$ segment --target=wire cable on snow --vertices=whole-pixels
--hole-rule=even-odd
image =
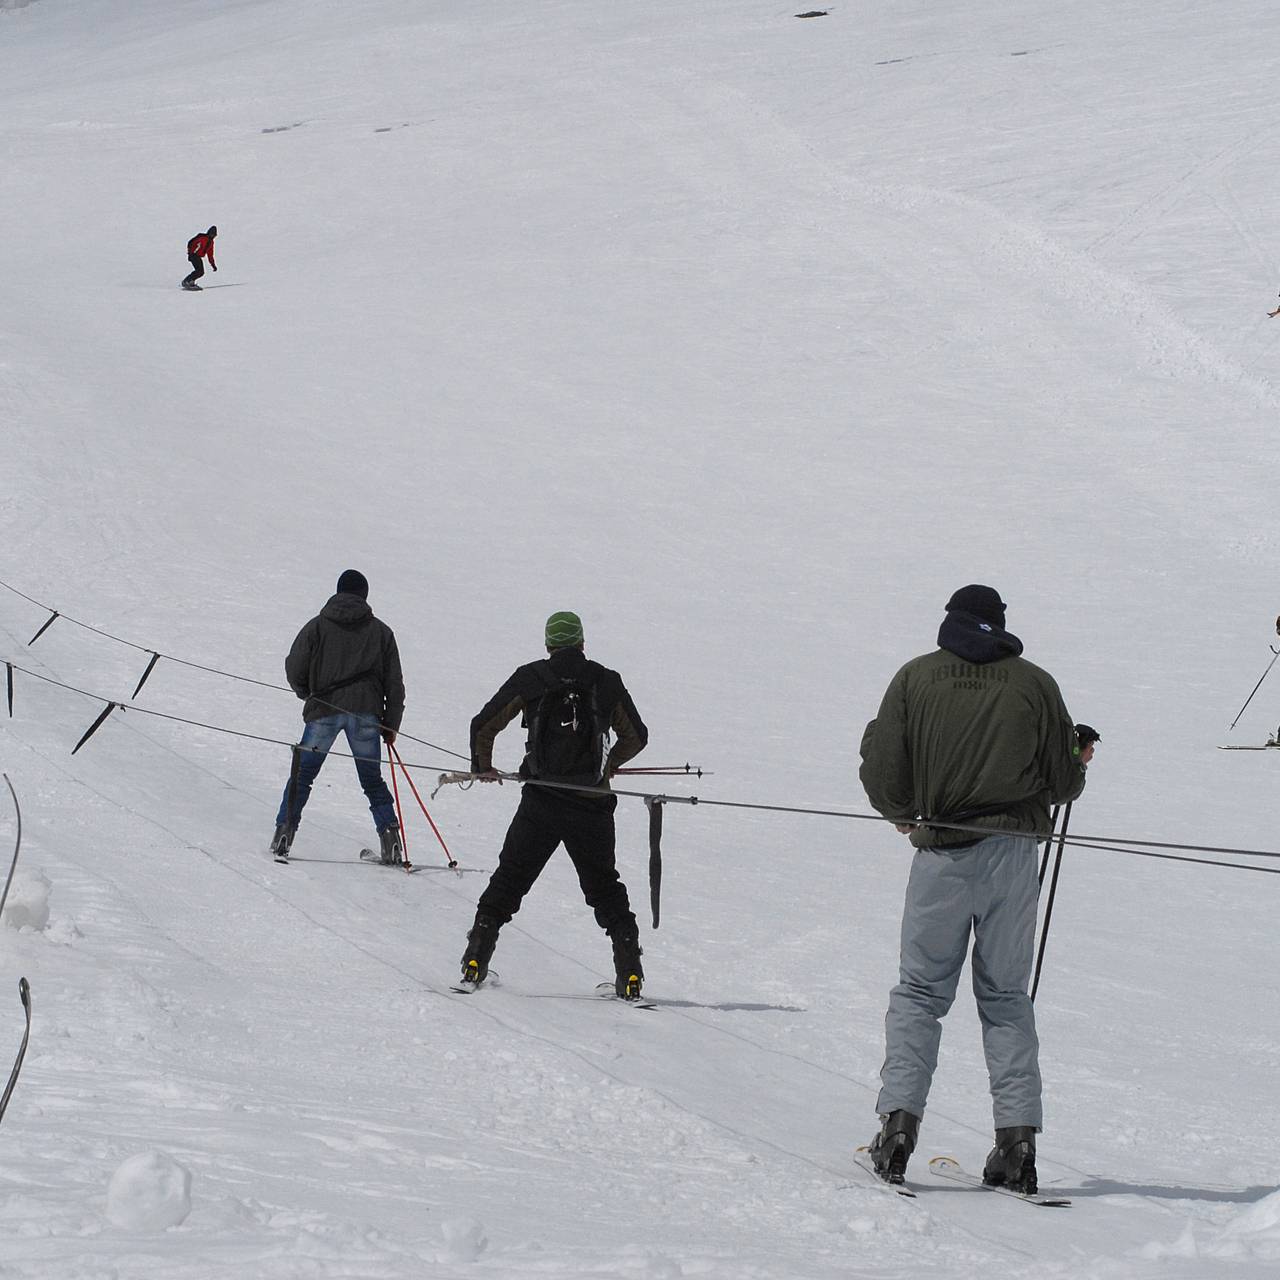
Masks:
[[[1088,835],[1066,837],[1066,844],[1087,848],[1215,866],[1280,874],[1280,869],[1183,857],[1145,851],[1158,849],[1213,853],[1280,860],[1280,851],[1249,849]],[[650,805],[679,804],[884,823],[897,821],[880,815],[845,810],[709,799],[699,797],[651,793],[626,789],[610,789],[614,795],[641,799]],[[986,826],[937,820],[920,820],[917,825],[984,835],[1020,835],[1041,842],[1059,837],[1057,832],[1030,833]],[[500,780],[558,790],[598,794],[598,788],[521,777],[503,772]],[[441,784],[452,782],[469,785],[481,775],[456,772],[441,776]]]
[[[0,579],[0,586],[51,615],[27,643],[31,645],[59,618],[96,635],[113,641],[139,652],[149,654],[151,659],[134,689],[132,697],[136,698],[160,659],[191,669],[267,689],[293,694],[291,688],[173,656],[73,618],[30,596]],[[469,760],[469,756],[397,729],[398,736],[458,759]],[[315,698],[316,702],[338,711],[345,710],[322,698]],[[388,726],[379,724],[379,729],[388,730]]]
[[[5,660],[0,660],[13,670],[41,681],[106,704],[108,709],[81,739],[76,750],[113,710],[128,711],[222,734],[292,749],[298,745],[292,742],[251,733],[141,707],[131,703],[106,698],[102,695],[71,685]],[[403,767],[433,770],[440,769],[440,764],[405,763]],[[332,749],[325,754],[351,759],[355,758],[351,753]]]
[[[1213,866],[1277,874],[1272,868],[1146,852],[1150,850],[1167,850],[1280,860],[1280,852],[1105,836],[1073,835],[1065,841],[1071,846]],[[168,655],[70,617],[0,580],[0,586],[51,614],[29,644],[33,642],[59,617],[95,634],[151,655],[152,659],[134,692],[135,697],[161,656],[178,665],[265,688],[292,693],[292,689]],[[642,799],[650,807],[671,803],[876,822],[893,821],[880,815],[821,808],[721,800],[614,789],[615,795]],[[133,703],[115,700],[72,686],[6,661],[10,677],[13,670],[104,703],[106,708],[77,744],[76,752],[115,709],[128,710],[232,736],[292,748],[297,744],[143,708]],[[1009,834],[1008,830],[961,823],[922,819],[920,825],[981,835]],[[505,781],[571,791],[592,792],[596,789],[502,774]],[[397,730],[397,736],[458,759],[469,759],[467,755]],[[401,768],[438,770],[440,766],[404,761]],[[1051,838],[1054,833],[1020,833],[1042,842]],[[473,775],[453,772],[448,780],[460,783]],[[349,753],[336,751],[331,754],[354,759]],[[343,710],[319,698],[320,704]]]

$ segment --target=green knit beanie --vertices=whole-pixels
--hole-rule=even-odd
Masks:
[[[582,623],[577,614],[567,611],[560,611],[552,614],[547,620],[545,627],[545,644],[548,649],[556,649],[581,645],[584,639]]]

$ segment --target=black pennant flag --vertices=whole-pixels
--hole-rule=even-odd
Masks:
[[[57,611],[52,611],[50,617],[39,629],[31,639],[27,642],[28,646],[34,644],[40,637],[53,623],[60,615]]]
[[[135,699],[158,662],[160,655],[153,651],[151,659],[146,668],[133,693],[132,698]]]
[[[70,754],[76,754],[79,750],[98,729],[119,705],[111,701],[82,736]]]
[[[663,805],[662,797],[646,796],[645,804],[649,811],[649,844],[650,848],[649,873],[652,926],[655,930],[659,927],[660,903],[660,891],[662,870],[661,855],[661,844]]]

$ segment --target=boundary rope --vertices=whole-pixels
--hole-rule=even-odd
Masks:
[[[121,700],[108,698],[30,670],[10,661],[0,659],[7,667],[43,682],[107,704],[107,708],[73,750],[73,755],[113,710],[127,711],[245,739],[295,749],[297,743],[242,731],[141,707]],[[442,767],[437,764],[407,763],[402,767],[434,770]],[[352,753],[331,749],[327,754],[354,760]]]
[[[99,636],[113,641],[139,652],[150,654],[150,660],[131,696],[135,699],[161,658],[180,666],[267,689],[293,694],[291,688],[177,657],[138,643],[71,617],[32,597],[0,579],[0,586],[51,615],[27,643],[31,646],[59,618]],[[407,733],[396,730],[398,736],[458,759],[469,760],[469,756]],[[324,699],[316,698],[319,703],[339,711],[344,709]],[[384,725],[379,725],[379,729],[389,729]]]
[[[1065,842],[1071,846],[1226,868],[1280,874],[1280,869],[1182,856],[1154,851],[1167,850],[1280,860],[1279,851],[1156,841],[1123,837],[1072,835]],[[170,655],[66,615],[0,579],[0,586],[51,615],[27,644],[32,644],[59,618],[108,640],[150,655],[151,660],[133,693],[135,698],[161,658],[187,668],[275,691],[293,693],[293,689]],[[131,702],[106,697],[54,679],[4,659],[11,691],[12,671],[104,703],[106,707],[73,749],[73,755],[115,710],[130,711],[244,739],[293,748],[294,743],[148,709]],[[615,789],[612,794],[642,799],[650,809],[669,803],[879,822],[891,821],[880,815],[820,808],[708,799]],[[939,820],[921,820],[920,825],[981,835],[1008,834],[1008,830]],[[501,774],[502,780],[569,791],[592,792],[596,789],[522,778],[512,774]],[[469,756],[398,730],[396,735],[457,759],[469,760]],[[407,778],[409,769],[439,770],[439,765],[401,762]],[[446,780],[468,784],[475,775],[454,771]],[[1054,833],[1021,833],[1040,842],[1050,839]],[[338,757],[353,758],[349,752],[333,751]],[[322,698],[316,701],[342,711]]]

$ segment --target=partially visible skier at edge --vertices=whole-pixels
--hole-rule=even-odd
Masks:
[[[218,232],[216,225],[212,225],[204,232],[198,233],[189,240],[187,248],[188,258],[193,270],[181,281],[183,290],[198,291],[202,288],[195,282],[204,276],[202,258],[207,258],[211,269],[216,273],[218,269],[214,257],[214,242]]]
[[[874,1168],[886,1182],[901,1184],[916,1141],[938,1055],[942,1019],[953,1003],[972,933],[972,974],[993,1101],[995,1144],[984,1166],[983,1182],[1026,1194],[1037,1193],[1036,1136],[1042,1126],[1042,1090],[1034,1012],[1028,990],[1034,952],[1038,890],[1036,833],[1050,829],[1049,805],[1070,802],[1083,792],[1093,738],[1074,727],[1053,677],[1021,657],[1023,642],[1005,630],[1005,605],[994,588],[973,584],[956,591],[947,604],[935,651],[909,661],[895,675],[862,739],[860,776],[872,805],[915,845],[902,920],[899,983],[891,991],[886,1020],[886,1053],[877,1108],[882,1123],[869,1151]],[[999,834],[985,835],[928,825],[930,820],[995,828]]]

